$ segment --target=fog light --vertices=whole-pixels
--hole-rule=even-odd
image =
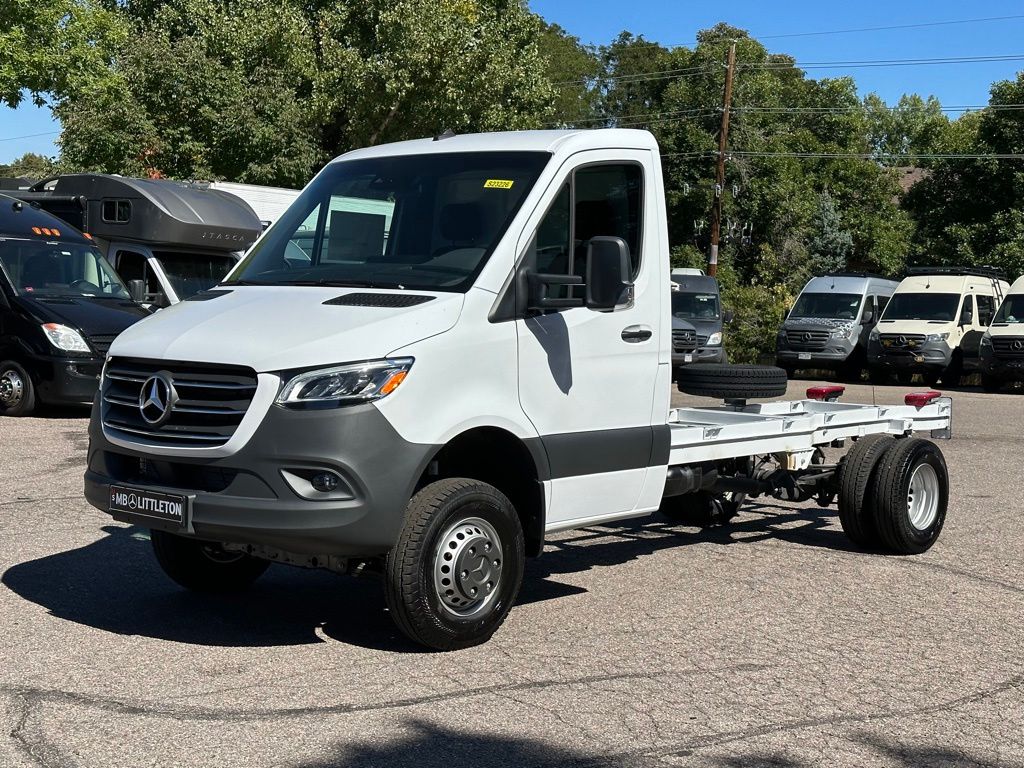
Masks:
[[[329,493],[337,489],[339,483],[339,479],[336,474],[325,472],[315,474],[310,480],[310,483],[316,491],[324,493]]]

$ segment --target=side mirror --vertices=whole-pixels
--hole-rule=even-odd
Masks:
[[[783,323],[787,320],[791,312],[792,312],[793,306],[790,306],[783,310],[781,319]]]
[[[723,323],[728,324],[733,322],[735,316],[733,310],[725,310],[722,315],[722,319]]]
[[[586,291],[585,305],[592,310],[612,310],[628,303],[630,290],[633,284],[631,277],[631,263],[628,245],[621,238],[600,236],[591,239],[587,248],[585,293]]]
[[[128,281],[129,294],[132,300],[138,303],[143,303],[146,299],[146,289],[145,282],[140,279]]]
[[[959,324],[961,326],[965,326],[973,324],[973,311],[970,307],[965,307],[961,313]]]
[[[170,306],[170,303],[163,291],[159,291],[148,295],[148,299],[153,306],[157,308],[166,308]]]
[[[861,325],[867,325],[872,324],[875,320],[875,312],[873,308],[868,307],[863,310],[861,321]]]

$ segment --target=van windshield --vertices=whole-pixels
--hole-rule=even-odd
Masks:
[[[684,319],[700,319],[715,320],[719,315],[719,303],[717,294],[711,293],[692,293],[677,291],[671,293],[672,315]]]
[[[942,293],[916,293],[906,292],[893,295],[882,316],[881,320],[915,320],[951,322],[955,317],[960,301],[960,294]]]
[[[861,294],[823,293],[815,293],[803,292],[799,297],[790,315],[791,318],[814,318],[856,320],[862,300]]]
[[[1013,324],[1024,323],[1024,294],[1008,296],[1001,305],[993,321],[994,324]]]
[[[166,275],[179,299],[184,299],[214,286],[224,278],[236,262],[235,258],[227,255],[212,255],[166,252],[157,251],[153,254],[159,261]]]
[[[226,284],[284,285],[332,285],[455,291],[466,292],[504,233],[550,157],[546,152],[477,152],[380,157],[329,164],[250,251]]]
[[[128,292],[120,278],[99,251],[93,246],[82,244],[14,239],[0,239],[0,261],[16,292],[21,296],[129,298]]]

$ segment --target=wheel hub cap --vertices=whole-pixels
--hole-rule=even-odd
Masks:
[[[434,585],[441,605],[454,614],[464,617],[478,613],[491,603],[499,588],[502,569],[500,538],[493,526],[479,518],[468,518],[449,526],[440,537],[436,548],[433,567]]]
[[[928,464],[921,464],[915,470],[911,478],[908,493],[908,513],[911,525],[919,531],[925,531],[934,523],[937,516],[939,503],[939,485],[938,476],[934,468]]]
[[[0,374],[0,404],[10,407],[16,406],[22,400],[24,389],[24,384],[22,379],[16,371],[8,370]]]

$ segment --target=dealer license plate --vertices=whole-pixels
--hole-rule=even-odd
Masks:
[[[153,518],[187,527],[190,508],[190,497],[120,486],[110,486],[109,511],[134,514]]]
[[[809,353],[798,353],[798,359],[801,360],[811,360],[813,356]]]
[[[688,363],[693,361],[693,354],[691,353],[687,353],[685,354],[684,355],[684,362]]]

